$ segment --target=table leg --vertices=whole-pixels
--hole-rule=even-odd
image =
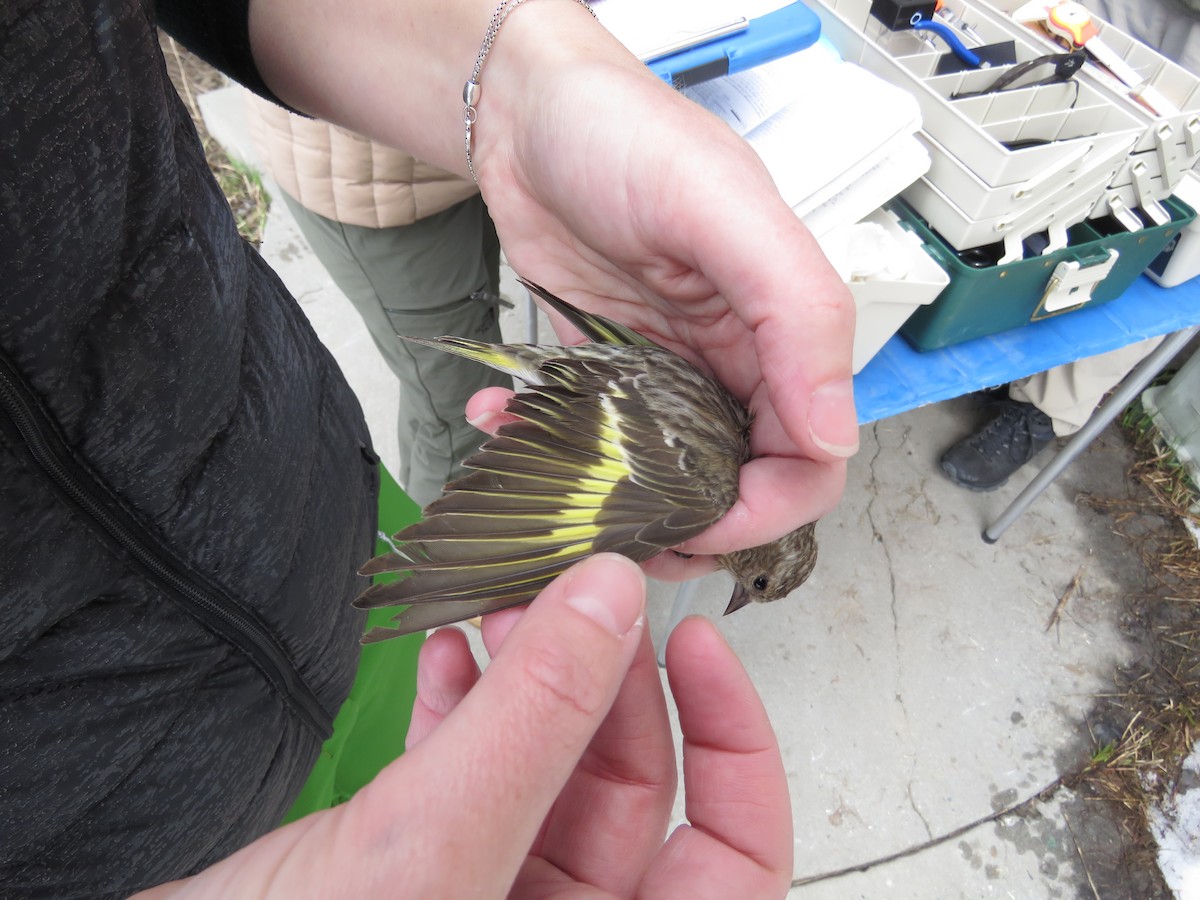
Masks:
[[[1200,326],[1192,326],[1171,334],[1133,370],[1106,401],[1099,406],[1082,429],[1074,435],[1054,458],[1023,490],[993,524],[984,529],[982,537],[986,543],[995,543],[1009,526],[1033,503],[1050,484],[1149,383],[1200,329]]]

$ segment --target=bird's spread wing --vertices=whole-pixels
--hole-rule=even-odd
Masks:
[[[444,494],[426,509],[424,520],[395,535],[399,550],[371,560],[361,572],[408,571],[399,581],[370,588],[354,602],[361,608],[410,603],[396,618],[398,629],[376,629],[363,640],[369,642],[453,622],[529,601],[556,576],[580,559],[597,552],[614,551],[640,562],[699,533],[726,512],[700,490],[696,476],[681,469],[682,451],[662,432],[634,389],[635,374],[622,376],[615,366],[593,359],[561,358],[551,362],[550,383],[521,392],[506,407],[521,420],[504,426],[465,465],[475,471],[448,486]]]

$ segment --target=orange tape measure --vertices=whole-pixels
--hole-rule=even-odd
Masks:
[[[1046,27],[1050,32],[1067,40],[1073,49],[1083,47],[1093,38],[1099,34],[1099,29],[1089,12],[1080,3],[1064,2],[1047,10]]]

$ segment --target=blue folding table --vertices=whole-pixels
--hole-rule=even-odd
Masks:
[[[983,539],[993,543],[1016,519],[1188,342],[1200,325],[1200,278],[1166,290],[1142,275],[1118,299],[1094,308],[1087,308],[1037,322],[1018,329],[929,352],[917,352],[900,336],[893,337],[855,378],[855,396],[860,424],[870,422],[924,405],[998,385],[1069,362],[1108,351],[1155,336],[1170,335],[1125,380],[994,523],[984,530]]]
[[[1169,336],[1129,374],[1103,404],[982,535],[985,542],[995,542],[1012,523],[1171,360],[1200,329],[1200,277],[1171,289],[1162,288],[1142,275],[1118,299],[1094,308],[1085,308],[1002,333],[930,352],[917,352],[899,335],[894,336],[854,379],[855,398],[860,425],[926,405],[998,385],[1054,367],[1160,335]],[[697,581],[681,584],[672,607],[666,635],[690,612]],[[658,652],[660,666],[664,664],[664,640]]]

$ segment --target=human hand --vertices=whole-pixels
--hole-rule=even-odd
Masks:
[[[739,501],[712,529],[687,544],[687,551],[707,555],[766,543],[831,510],[843,490],[846,458],[858,447],[850,375],[854,304],[807,229],[784,203],[757,155],[722,122],[662,83],[573,0],[530,0],[512,11],[498,32],[483,67],[473,152],[476,171],[509,261],[516,270],[572,303],[618,320],[707,368],[755,414],[751,462],[743,468]],[[250,7],[250,32],[256,60],[268,85],[295,106],[465,174],[461,95],[496,0],[410,0],[401,9],[389,0],[357,0],[350,8],[324,0],[258,0]]]
[[[742,469],[739,501],[717,525],[682,549],[701,555],[764,544],[829,511],[842,492],[846,457],[858,447],[850,377],[853,307],[845,287],[798,218],[787,208],[757,156],[725,124],[670,89],[613,42],[575,3],[540,1],[522,6],[505,22],[490,55],[476,132],[475,166],[508,259],[516,270],[584,309],[612,317],[707,368],[756,415],[750,446],[756,458]],[[544,40],[549,27],[557,39]]]
[[[620,557],[607,554],[587,559],[554,582],[526,610],[506,610],[484,619],[485,638],[495,657],[481,677],[462,633],[450,628],[431,635],[422,652],[408,751],[345,805],[309,816],[261,839],[193,878],[157,887],[139,897],[405,896],[545,897],[579,889],[593,896],[697,897],[784,896],[790,881],[793,844],[787,784],[775,737],[747,674],[709,622],[685,619],[669,640],[666,664],[684,738],[684,778],[689,822],[664,839],[676,785],[676,766],[665,702],[644,624],[644,581],[637,567]]]

